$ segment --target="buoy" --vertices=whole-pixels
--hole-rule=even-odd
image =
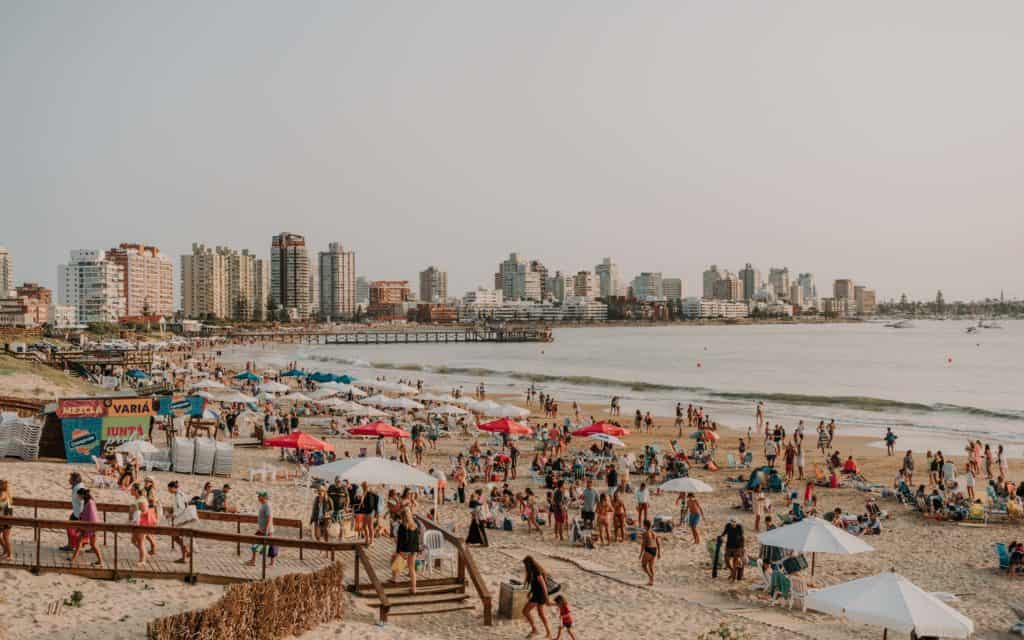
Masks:
[[[954,361],[953,360],[952,357],[947,357],[947,363],[950,364]]]
[[[702,366],[702,363],[698,361],[697,366],[699,368],[703,367]]]

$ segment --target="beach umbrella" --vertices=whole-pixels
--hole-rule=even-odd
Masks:
[[[889,629],[905,634],[915,633],[919,637],[967,638],[974,632],[974,624],[971,620],[942,601],[934,595],[925,591],[902,576],[892,571],[824,588],[811,590],[806,597],[806,607],[846,619],[853,622],[883,627],[883,639]]]
[[[424,405],[405,397],[395,399],[390,399],[383,405],[387,407],[405,410],[419,410],[424,408]]]
[[[116,447],[115,451],[119,452],[140,454],[140,455],[156,453],[159,449],[151,443],[145,440],[130,440]]]
[[[354,406],[360,406],[337,397],[327,397],[325,398],[316,398],[312,401],[322,406],[337,410],[350,409]]]
[[[375,394],[375,395],[367,397],[361,400],[361,403],[364,404],[376,406],[387,406],[387,403],[391,401],[391,399],[381,394]]]
[[[309,397],[303,394],[298,392],[293,392],[279,398],[278,399],[279,402],[297,403],[307,403],[313,401]]]
[[[626,447],[625,443],[618,438],[614,436],[603,433],[594,433],[586,437],[589,439],[598,441],[608,443],[616,447]]]
[[[489,411],[497,411],[502,407],[499,403],[489,400],[485,400],[483,401],[470,401],[466,402],[466,407],[472,412],[480,414],[485,414]]]
[[[318,383],[329,382],[334,381],[334,375],[329,373],[320,372],[316,372],[308,376],[308,379]]]
[[[399,486],[414,486],[436,488],[438,479],[410,465],[380,457],[362,457],[364,458],[345,459],[322,465],[311,467],[310,472],[311,477],[330,482],[336,477],[357,485],[363,482],[372,485]]]
[[[320,384],[320,389],[325,389],[337,391],[338,393],[348,395],[350,394],[354,397],[359,398],[364,397],[368,394],[357,387],[350,384],[332,381]]]
[[[351,435],[360,435],[380,437],[401,438],[406,438],[411,437],[409,433],[394,426],[388,423],[378,421],[350,429],[348,433]]]
[[[468,415],[469,412],[459,407],[449,404],[448,404],[428,409],[426,413],[437,415]]]
[[[224,403],[252,404],[256,403],[256,398],[237,391],[225,392],[212,394],[212,399],[218,402]]]
[[[605,422],[598,422],[572,432],[572,436],[586,436],[597,433],[602,433],[618,437],[630,435],[630,430]]]
[[[301,431],[295,431],[288,434],[275,437],[265,441],[262,446],[307,450],[330,451],[334,451],[334,446],[326,442],[312,436]]]
[[[340,392],[333,388],[324,388],[322,387],[306,394],[309,397],[314,401],[322,400],[330,397],[337,396]]]
[[[503,433],[515,435],[533,435],[533,430],[526,426],[516,422],[508,418],[503,418],[477,426],[479,430],[494,433]]]
[[[125,376],[130,378],[137,379],[148,379],[150,376],[144,372],[138,369],[130,369],[126,371]]]
[[[259,382],[261,379],[259,376],[249,371],[245,371],[236,375],[233,378],[236,380],[240,380]]]
[[[190,385],[190,389],[223,389],[226,387],[221,383],[211,379],[204,379]]]
[[[259,391],[267,393],[283,393],[289,391],[290,387],[281,383],[271,381],[263,383],[259,386]]]
[[[306,375],[303,371],[296,369],[292,369],[279,374],[283,377],[303,377]]]
[[[355,403],[351,403],[353,406],[348,409],[342,410],[348,415],[358,417],[387,417],[386,413],[372,407],[362,405]]]
[[[683,477],[670,480],[662,484],[659,488],[664,492],[679,493],[705,493],[714,491],[710,485],[696,478],[688,477]]]
[[[873,547],[856,537],[822,519],[814,517],[806,517],[800,521],[759,534],[758,539],[762,544],[812,554],[811,573],[814,574],[815,554],[819,552],[832,554],[849,555],[874,551]]]
[[[424,401],[441,402],[452,404],[456,399],[449,395],[443,395],[426,392],[417,395],[416,399],[422,402]]]
[[[501,417],[522,418],[527,417],[531,414],[528,410],[517,407],[513,405],[501,405],[495,409],[482,411],[483,414],[489,417]]]
[[[349,385],[356,381],[356,379],[346,374],[343,374],[339,376],[335,376],[334,381],[342,384]]]

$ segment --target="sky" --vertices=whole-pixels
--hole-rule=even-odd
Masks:
[[[0,243],[12,252],[16,280],[56,285],[56,267],[75,248],[108,248],[122,242],[154,243],[176,260],[196,241],[269,253],[270,237],[282,231],[302,233],[314,253],[335,240],[356,251],[357,272],[372,279],[409,279],[431,263],[449,271],[449,294],[492,283],[497,264],[512,250],[566,272],[592,268],[606,255],[616,260],[627,277],[646,270],[684,278],[688,295],[700,293],[700,274],[711,262],[736,272],[750,261],[766,275],[771,265],[815,273],[820,292],[841,276],[875,287],[880,300],[901,295],[929,299],[941,288],[947,299],[1024,296],[1021,257],[1024,150],[1024,2],[967,3],[943,1],[863,2],[601,1],[276,2],[257,0],[149,2],[7,0],[0,5]]]

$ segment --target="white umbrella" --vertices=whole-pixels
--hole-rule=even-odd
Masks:
[[[665,492],[682,493],[699,493],[714,492],[713,488],[708,484],[696,478],[688,477],[683,477],[670,480],[661,485],[660,489]]]
[[[337,391],[338,393],[347,395],[350,394],[354,397],[365,397],[367,394],[356,386],[333,381],[331,382],[326,382],[319,385],[319,389],[329,389]]]
[[[237,391],[231,391],[224,393],[217,393],[213,394],[213,399],[218,402],[223,403],[234,403],[249,404],[256,403],[256,398]]]
[[[376,457],[365,457],[338,461],[310,468],[310,476],[331,482],[336,477],[358,484],[364,482],[373,485],[437,487],[438,479],[411,466],[384,458]]]
[[[449,404],[448,404],[437,407],[428,409],[426,413],[437,415],[468,415],[469,412],[459,407]]]
[[[403,397],[396,399],[389,399],[383,406],[405,410],[416,410],[423,409],[424,405],[408,398]]]
[[[361,402],[363,404],[378,406],[387,406],[391,399],[381,394],[378,394],[362,399]]]
[[[261,392],[272,393],[284,393],[290,390],[290,387],[281,383],[271,381],[260,384],[258,388]]]
[[[487,409],[482,412],[485,415],[489,417],[498,417],[521,418],[527,417],[531,414],[528,410],[517,407],[513,405],[501,405],[493,409]]]
[[[351,409],[343,411],[348,415],[360,417],[383,417],[388,415],[384,412],[376,409],[372,407],[355,404],[357,405]]]
[[[226,386],[214,380],[208,379],[204,379],[190,385],[190,388],[195,389],[224,389]]]
[[[442,402],[451,404],[456,399],[449,395],[442,395],[431,393],[421,393],[416,396],[417,401],[425,401]]]
[[[136,453],[140,455],[148,454],[157,452],[158,448],[148,441],[142,440],[130,440],[116,447],[115,451],[129,453]]]
[[[811,590],[806,597],[806,607],[848,619],[854,622],[884,627],[884,638],[889,628],[907,635],[914,631],[918,637],[929,636],[955,638],[966,638],[974,632],[974,624],[970,619],[893,571],[880,574],[821,589]]]
[[[313,400],[318,401],[338,395],[340,393],[338,390],[331,388],[319,388],[316,390],[305,394]]]
[[[595,440],[608,443],[616,447],[626,447],[625,443],[618,438],[609,434],[601,433],[595,433],[588,436],[588,439]]]
[[[295,393],[290,393],[277,399],[280,402],[303,403],[312,402],[311,398],[303,394],[298,392],[293,392]]]
[[[812,576],[814,571],[814,556],[817,552],[846,555],[875,551],[873,547],[856,537],[822,519],[814,517],[807,517],[799,522],[783,526],[760,534],[757,538],[762,544],[812,554]]]
[[[350,403],[337,397],[325,397],[323,398],[314,398],[314,402],[322,406],[338,409],[344,407],[348,407]]]
[[[470,401],[466,403],[467,408],[475,413],[484,414],[491,411],[496,411],[502,408],[499,403],[489,400],[483,401]]]

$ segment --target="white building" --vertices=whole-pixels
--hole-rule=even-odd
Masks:
[[[116,323],[126,312],[124,289],[124,270],[114,262],[107,260],[105,252],[97,250],[72,250],[70,254],[70,263],[58,266],[58,303],[75,307],[75,323],[85,324],[94,323]]]
[[[755,293],[760,289],[762,283],[760,271],[754,268],[750,263],[746,263],[745,268],[739,271],[738,276],[741,281],[743,289],[743,299],[748,301],[754,298]]]
[[[483,320],[503,322],[530,322],[553,323],[566,321],[573,322],[599,322],[607,319],[607,305],[597,301],[569,296],[564,304],[559,305],[551,302],[513,301],[505,301],[497,305],[473,303],[467,303],[459,306],[458,317],[460,323],[473,323]]]
[[[369,280],[365,277],[359,275],[356,279],[356,305],[368,305],[369,301]]]
[[[355,252],[345,251],[340,242],[333,242],[328,244],[328,250],[319,254],[319,307],[321,319],[327,321],[351,319],[356,313],[357,289],[355,267]],[[369,293],[367,283],[367,301]]]
[[[595,266],[594,271],[597,276],[598,282],[598,296],[604,299],[623,295],[623,283],[618,265],[609,257],[605,257],[600,264]]]
[[[504,300],[502,291],[489,289],[481,287],[477,289],[466,293],[463,298],[463,305],[500,306]]]
[[[499,269],[495,276],[495,289],[501,289],[505,300],[530,300],[537,301],[541,300],[544,287],[541,286],[541,273],[531,268],[529,261],[515,253],[511,253],[508,259],[499,264]]]
[[[708,269],[703,272],[703,286],[702,297],[706,299],[711,299],[715,298],[715,287],[719,280],[723,279],[724,275],[718,268],[717,265],[711,265]]]
[[[578,298],[593,299],[597,296],[598,292],[597,279],[593,273],[588,271],[580,271],[573,277],[573,296]]]
[[[633,279],[632,284],[633,294],[634,298],[640,301],[657,301],[664,300],[665,296],[663,285],[663,278],[661,272],[643,272]]]
[[[662,283],[663,294],[666,300],[671,301],[677,301],[682,300],[685,296],[684,285],[682,279],[678,278],[663,278]]]
[[[608,307],[605,303],[590,299],[572,297],[574,298],[567,298],[563,306],[563,321],[580,322],[602,322],[607,320],[608,314]]]
[[[48,315],[50,324],[55,328],[60,329],[70,328],[76,326],[76,308],[70,305],[51,304],[48,309]]]
[[[802,296],[804,300],[805,304],[809,304],[817,300],[818,296],[817,295],[815,282],[813,274],[809,273],[802,273],[798,275],[797,282],[802,291]]]
[[[789,297],[790,293],[790,284],[789,271],[787,267],[779,268],[771,267],[769,274],[769,281],[773,287],[777,297],[785,299]]]
[[[574,293],[575,285],[575,281],[573,275],[565,275],[560,271],[556,271],[554,276],[548,279],[548,285],[547,289],[552,299],[558,302],[564,302],[567,297],[571,297]]]
[[[4,247],[0,247],[0,297],[8,297],[13,295],[14,285],[13,265],[12,258],[8,250]]]
[[[750,308],[747,302],[690,297],[682,300],[682,313],[684,317],[692,319],[705,319],[716,318],[731,319],[748,317],[750,313]]]

